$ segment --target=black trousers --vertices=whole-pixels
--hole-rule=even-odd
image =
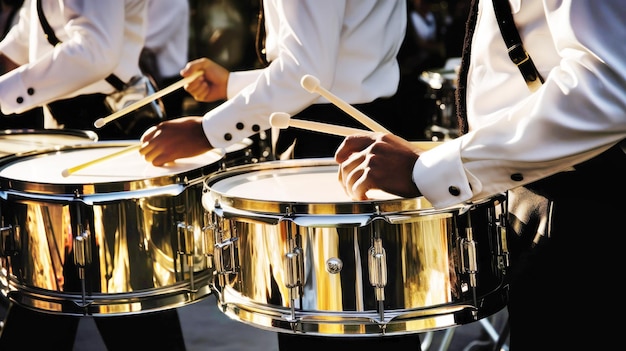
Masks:
[[[599,350],[607,350],[624,343],[618,329],[622,328],[606,319],[611,313],[621,311],[612,304],[619,303],[617,283],[624,274],[621,268],[622,248],[621,243],[626,232],[623,219],[626,214],[626,154],[618,147],[614,147],[603,154],[576,167],[576,171],[564,172],[513,191],[523,196],[511,204],[511,214],[508,242],[511,254],[510,299],[508,306],[510,322],[510,347],[511,351],[540,350],[569,350],[585,348]],[[536,209],[547,208],[549,231],[540,236],[536,233],[543,213],[517,210],[517,206],[530,204]],[[549,206],[535,206],[547,198]]]
[[[108,350],[186,350],[178,315],[175,309],[158,312],[126,316],[106,317],[99,317],[93,318]],[[0,350],[47,350],[72,351],[79,322],[81,317],[43,313],[28,309],[16,304],[9,304],[3,327],[0,333]]]

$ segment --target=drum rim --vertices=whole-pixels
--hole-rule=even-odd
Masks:
[[[97,133],[88,130],[70,129],[31,129],[26,128],[22,129],[6,129],[0,130],[0,137],[7,135],[21,135],[26,134],[41,135],[45,134],[50,135],[68,135],[75,136],[91,140],[92,141],[98,141],[98,137]]]
[[[213,210],[214,203],[224,210],[237,209],[233,212],[251,211],[256,213],[277,214],[306,214],[321,215],[352,214],[356,215],[369,214],[409,213],[419,211],[420,214],[431,215],[438,213],[450,213],[451,208],[461,211],[466,207],[462,205],[452,206],[445,209],[435,209],[430,202],[423,197],[387,199],[375,199],[359,201],[331,202],[317,202],[281,201],[251,199],[233,195],[214,189],[213,185],[220,181],[236,175],[264,170],[315,167],[328,167],[333,166],[337,167],[337,163],[331,158],[306,158],[276,161],[269,161],[260,163],[241,165],[217,172],[205,178],[204,183],[203,206],[208,210]]]
[[[125,180],[100,183],[89,182],[81,183],[53,183],[18,180],[0,175],[0,190],[5,191],[27,193],[31,196],[42,195],[55,195],[69,197],[81,197],[87,195],[97,195],[102,194],[109,195],[113,193],[154,190],[172,185],[181,185],[185,186],[201,182],[207,176],[219,170],[224,156],[222,151],[213,150],[219,157],[215,162],[192,169],[184,172],[143,178],[135,180]],[[139,141],[133,140],[119,140],[111,141],[92,142],[31,151],[26,153],[10,155],[0,159],[0,171],[6,167],[25,160],[54,152],[61,152],[82,149],[116,147],[126,147]]]

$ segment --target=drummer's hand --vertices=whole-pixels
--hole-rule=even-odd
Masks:
[[[225,68],[213,61],[207,58],[201,58],[189,62],[180,72],[181,76],[188,77],[199,70],[205,73],[184,86],[184,89],[196,100],[202,102],[212,102],[220,100],[225,100],[227,97],[227,85],[230,72]]]
[[[419,150],[409,142],[395,135],[382,133],[372,133],[365,135],[355,135],[346,137],[335,153],[335,159],[339,164],[338,178],[347,194],[354,200],[367,200],[366,192],[371,189],[378,189],[401,197],[413,197],[421,195],[412,179],[412,171],[415,163],[419,156]]]
[[[179,118],[163,122],[146,130],[140,139],[141,145],[139,152],[143,155],[145,160],[156,166],[161,166],[169,162],[173,162],[177,159],[195,156],[211,150],[213,148],[205,136],[202,126],[202,117],[181,117]]]

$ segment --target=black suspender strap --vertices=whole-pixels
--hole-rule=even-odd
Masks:
[[[258,59],[262,67],[268,67],[269,63],[266,58],[265,51],[265,39],[266,35],[265,28],[265,17],[264,13],[263,0],[259,1],[259,10],[257,18],[257,26],[255,38],[255,51]]]
[[[56,36],[54,32],[48,22],[43,13],[42,5],[41,0],[37,0],[37,11],[40,22],[41,25],[44,31],[45,36],[49,43],[53,46],[55,46],[60,43],[60,41]]]
[[[41,0],[37,0],[37,10],[38,16],[46,38],[51,45],[55,46],[61,42],[55,34],[49,23],[46,18],[43,12]],[[126,84],[121,79],[114,74],[111,74],[105,78],[106,81],[119,91],[125,90]]]
[[[517,66],[531,91],[537,90],[544,81],[523,45],[513,19],[511,8],[508,0],[493,0],[493,4],[496,17],[501,33],[507,47],[509,56],[513,63]]]

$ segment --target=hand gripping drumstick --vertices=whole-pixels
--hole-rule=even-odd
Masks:
[[[138,150],[140,148],[140,144],[134,144],[115,152],[104,156],[66,169],[62,170],[62,177],[66,177],[76,172],[85,168],[101,162],[106,161],[113,158],[129,152],[134,150]]]
[[[153,94],[145,97],[118,111],[104,118],[100,118],[93,123],[96,128],[100,128],[108,123],[153,101],[178,89],[182,87],[186,84],[192,81],[204,73],[201,71],[196,71],[191,76],[184,78],[161,90],[157,91]]]
[[[346,102],[342,100],[324,88],[320,86],[320,80],[311,75],[304,75],[301,79],[301,86],[306,90],[312,93],[316,92],[325,98],[345,112],[358,121],[373,131],[378,132],[391,133],[391,132]]]
[[[372,133],[371,131],[360,129],[311,121],[292,119],[289,114],[282,112],[273,112],[269,118],[271,126],[276,128],[285,129],[289,127],[293,127],[330,134],[340,136],[346,137],[351,135]],[[441,142],[415,141],[410,142],[421,149],[426,150],[430,149],[442,143]]]

